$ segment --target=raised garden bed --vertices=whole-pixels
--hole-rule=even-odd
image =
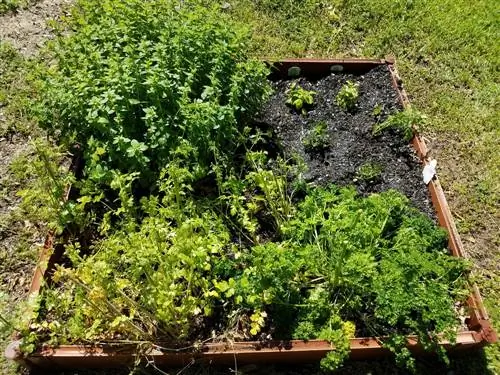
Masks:
[[[285,158],[298,158],[306,163],[305,181],[319,186],[334,183],[340,185],[355,185],[361,196],[384,191],[390,188],[399,190],[409,197],[413,205],[438,222],[448,233],[449,249],[454,256],[464,258],[465,254],[442,190],[436,177],[428,184],[428,192],[422,181],[421,171],[427,160],[427,151],[423,141],[417,134],[411,139],[412,151],[399,132],[388,131],[374,138],[372,130],[378,118],[410,106],[392,60],[317,60],[297,59],[273,63],[270,78],[276,91],[254,121],[259,129],[274,134],[259,146],[268,152],[278,154],[283,150]],[[206,342],[186,349],[170,345],[170,349],[165,349],[163,343],[148,345],[141,354],[159,366],[185,365],[193,359],[223,363],[316,362],[335,349],[331,340],[275,340],[264,330],[265,335],[258,340]],[[45,346],[28,355],[19,353],[19,341],[13,342],[6,351],[7,356],[29,367],[54,368],[94,368],[119,367],[133,364],[137,356],[137,344],[123,344],[118,341],[106,344]],[[438,344],[451,353],[479,347],[496,341],[496,335],[492,328],[477,288],[471,285],[472,292],[461,314],[464,320],[453,344],[443,337]],[[390,351],[384,346],[384,337],[371,337],[369,329],[358,323],[355,331],[364,336],[349,339],[349,357],[353,359],[376,358],[389,355]],[[39,294],[45,279],[49,285],[57,264],[64,258],[62,245],[53,250],[53,237],[49,236],[34,275],[30,292],[33,296]],[[291,79],[304,89],[316,92],[313,104],[302,113],[302,109],[285,104],[289,95]],[[357,83],[359,99],[351,111],[341,111],[336,103],[338,92],[347,80]],[[407,335],[407,347],[415,354],[426,354],[416,336]],[[271,240],[276,235],[271,227],[258,234]],[[202,189],[203,194],[213,194],[209,189]],[[210,181],[203,184],[210,189]],[[312,138],[315,132],[320,136]]]

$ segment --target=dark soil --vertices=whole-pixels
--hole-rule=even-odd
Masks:
[[[391,189],[395,189],[406,195],[414,205],[434,219],[435,215],[427,189],[422,179],[422,166],[412,147],[398,132],[389,131],[378,137],[371,136],[372,127],[378,122],[382,122],[392,113],[402,110],[402,106],[392,85],[390,73],[386,66],[380,66],[363,75],[333,74],[317,81],[309,81],[303,78],[295,80],[303,89],[316,91],[314,105],[305,115],[286,105],[287,96],[286,92],[292,81],[278,81],[273,83],[275,92],[262,111],[257,120],[261,126],[268,126],[275,132],[286,157],[293,157],[297,155],[303,158],[308,168],[305,179],[317,185],[326,185],[332,183],[339,185],[355,185],[362,195]],[[348,80],[359,83],[359,96],[356,107],[353,111],[349,112],[342,109],[336,104],[335,98],[341,87]],[[312,152],[304,147],[304,140],[319,121],[326,121],[328,131],[328,143],[324,149]],[[366,164],[381,166],[382,170],[380,177],[367,181],[359,177],[359,168]],[[377,107],[381,108],[381,113],[376,116],[373,111]]]

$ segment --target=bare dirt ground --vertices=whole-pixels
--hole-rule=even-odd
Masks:
[[[46,21],[58,17],[63,14],[67,6],[71,4],[74,0],[44,0],[38,2],[29,8],[6,14],[0,17],[0,40],[12,44],[20,53],[26,57],[31,56],[41,47],[46,40],[52,37],[50,30],[47,26]]]

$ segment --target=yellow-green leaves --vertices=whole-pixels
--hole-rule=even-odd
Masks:
[[[251,325],[250,326],[250,333],[253,335],[257,335],[261,330],[264,326],[266,321],[265,319],[267,318],[267,313],[264,311],[257,311],[250,316]]]
[[[359,84],[351,81],[347,81],[341,88],[336,97],[336,102],[339,107],[345,110],[352,111],[356,107],[356,103],[359,96]]]
[[[307,113],[307,109],[313,105],[316,92],[306,90],[294,82],[291,85],[287,93],[287,97],[286,104],[292,106],[297,111],[304,115]]]

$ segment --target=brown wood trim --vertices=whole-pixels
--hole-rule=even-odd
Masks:
[[[428,187],[432,202],[437,214],[439,225],[447,230],[449,237],[449,247],[453,256],[464,258],[468,258],[461,240],[443,190],[437,176],[429,183]],[[488,343],[495,343],[498,339],[497,335],[490,321],[477,285],[475,283],[471,285],[472,290],[471,294],[467,300],[470,316],[468,323],[468,328],[478,333],[482,340]],[[388,67],[391,73],[393,85],[398,94],[403,107],[410,108],[410,102],[402,84],[402,80],[399,76],[394,62],[389,62]],[[421,160],[424,165],[428,163],[428,150],[424,140],[415,129],[415,134],[412,140],[412,144]]]
[[[268,343],[256,342],[213,343],[203,345],[199,351],[191,351],[169,352],[157,347],[148,349],[144,354],[147,359],[160,366],[165,365],[171,366],[184,365],[194,360],[221,364],[238,362],[238,364],[253,363],[308,363],[318,361],[334,348],[325,340],[313,340],[307,341],[293,340],[288,342],[277,341]],[[103,368],[128,366],[135,361],[136,345],[101,345],[91,346],[63,345],[57,348],[46,348],[25,358],[19,358],[33,367],[60,367],[64,368],[91,367]],[[382,346],[382,339],[370,337],[366,338],[354,338],[350,340],[350,359],[358,359],[378,358],[390,355],[390,351]],[[451,354],[475,347],[482,343],[481,338],[473,331],[460,332],[454,345],[444,339],[441,343]],[[415,354],[426,354],[425,350],[420,346],[415,336],[409,336],[408,341],[408,348]]]

